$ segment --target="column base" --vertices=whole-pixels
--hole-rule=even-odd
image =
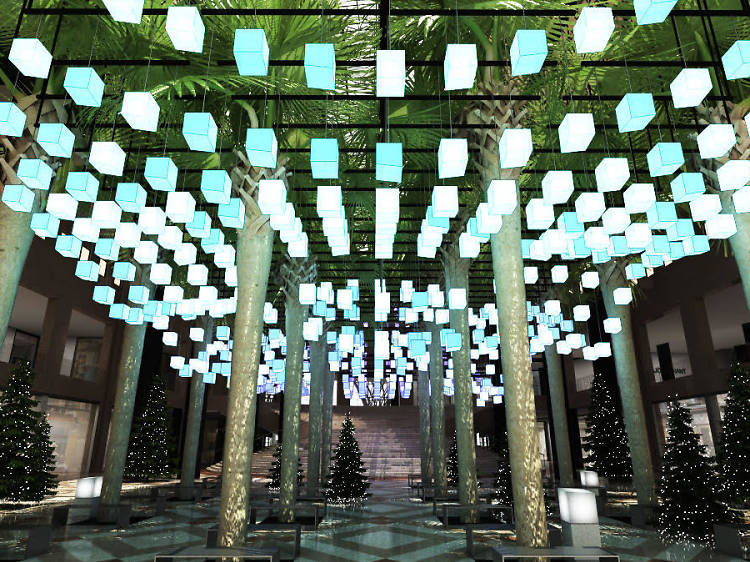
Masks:
[[[601,540],[600,531],[598,523],[593,523],[587,524],[577,523],[573,524],[563,521],[562,524],[562,532],[563,544],[567,546],[586,547],[601,547]]]
[[[657,506],[653,505],[639,504],[631,505],[629,511],[632,525],[638,527],[651,527],[656,523],[657,517]]]

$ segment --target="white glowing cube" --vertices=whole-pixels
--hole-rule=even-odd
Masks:
[[[632,301],[632,290],[628,287],[621,287],[613,290],[613,297],[615,305],[629,305]]]
[[[583,8],[573,28],[573,35],[577,53],[581,54],[588,53],[600,52],[604,50],[615,28],[612,9],[607,7],[592,7],[588,6]]]
[[[157,241],[159,245],[168,250],[176,250],[181,246],[183,238],[183,232],[179,227],[171,225],[165,227],[163,231],[158,236]]]
[[[526,218],[528,228],[534,230],[545,230],[551,226],[555,219],[553,207],[540,198],[531,198],[526,207]]]
[[[583,238],[585,246],[591,250],[595,250],[601,251],[605,250],[609,247],[610,241],[609,237],[602,227],[597,227],[594,226],[586,228]]]
[[[106,142],[94,141],[91,146],[89,158],[89,163],[98,171],[103,174],[118,176],[122,176],[126,158],[126,154],[116,142]]]
[[[302,233],[302,235],[296,240],[289,242],[287,249],[290,257],[297,257],[304,258],[308,257],[308,237],[306,233]]]
[[[262,213],[268,215],[278,215],[285,213],[286,205],[287,191],[283,180],[260,180],[258,191],[258,205]]]
[[[299,285],[299,300],[300,304],[309,305],[314,305],[316,301],[316,287],[314,283],[304,283]]]
[[[508,215],[512,213],[518,204],[518,196],[516,182],[513,180],[492,180],[489,185],[487,191],[487,201],[490,213],[497,215]]]
[[[187,192],[171,192],[167,193],[166,212],[167,217],[174,223],[186,223],[191,221],[195,212],[196,203],[191,193]]]
[[[121,109],[122,116],[132,129],[153,132],[157,130],[160,111],[160,107],[150,92],[125,92]]]
[[[671,82],[670,87],[673,103],[675,108],[695,107],[701,104],[712,88],[712,82],[709,70],[705,68],[683,68],[673,81]]]
[[[462,258],[472,259],[478,256],[481,250],[480,240],[472,236],[469,233],[465,232],[459,236],[459,256]]]
[[[168,264],[156,263],[150,266],[149,279],[154,283],[158,285],[168,285],[171,283],[172,269]]]
[[[162,298],[164,302],[169,303],[177,303],[183,300],[184,296],[184,291],[181,286],[173,285],[165,286]]]
[[[600,281],[598,272],[594,271],[588,271],[581,274],[581,283],[584,288],[590,289],[594,289],[598,287]]]
[[[538,268],[533,266],[524,266],[523,271],[524,280],[525,284],[535,284],[538,279]]]
[[[542,187],[543,198],[546,203],[550,205],[557,204],[563,204],[567,202],[574,189],[573,175],[571,171],[563,171],[551,170],[546,173],[541,183]]]
[[[496,234],[502,228],[502,216],[490,213],[489,207],[488,203],[480,203],[477,208],[477,215],[476,215],[478,231],[482,234]]]
[[[532,134],[530,129],[518,128],[506,128],[503,132],[500,139],[499,144],[500,168],[513,168],[524,167],[527,163],[533,151]]]
[[[187,281],[188,283],[196,286],[205,285],[208,280],[208,270],[206,266],[202,264],[192,264],[188,266]]]
[[[342,197],[341,186],[318,186],[317,190],[316,209],[317,213],[320,218],[340,218],[342,206]]]
[[[735,211],[735,212],[739,213],[743,213],[750,212],[750,186],[746,186],[736,191],[732,194],[732,199]]]
[[[736,139],[733,124],[710,124],[701,131],[697,137],[697,141],[700,155],[702,159],[720,158],[726,155],[736,144]]]
[[[50,68],[52,61],[52,55],[38,39],[34,38],[14,38],[12,42],[8,59],[24,76],[36,78],[47,78],[49,74]]]
[[[717,174],[719,182],[719,186],[722,191],[739,189],[750,182],[750,160],[729,160],[717,169]]]
[[[461,310],[466,308],[467,304],[467,294],[466,289],[462,288],[451,288],[448,292],[448,301],[450,310]]]
[[[632,223],[625,230],[625,236],[628,247],[632,250],[641,250],[646,248],[652,241],[652,234],[649,225],[645,223]]]
[[[445,90],[471,89],[473,86],[478,66],[477,50],[475,44],[448,44],[444,61],[444,68]]]
[[[96,477],[92,477],[80,478],[77,483],[75,497],[78,498],[95,498],[100,496],[102,486],[103,478],[101,475]]]
[[[629,164],[627,158],[614,158],[608,157],[602,159],[595,169],[595,175],[598,191],[603,192],[617,191],[621,189],[629,179],[630,175]]]
[[[466,139],[443,138],[440,142],[438,150],[438,177],[442,178],[462,177],[465,173],[468,162],[468,145]]]
[[[582,152],[586,150],[595,136],[595,130],[593,116],[591,113],[567,113],[558,128],[558,132],[561,153],[565,153]]]
[[[597,192],[587,192],[579,194],[575,202],[576,216],[581,223],[598,221],[604,212],[606,207],[603,193]]]
[[[133,248],[137,247],[141,240],[141,231],[137,224],[129,222],[119,224],[115,231],[114,239],[122,248]]]
[[[76,217],[78,205],[78,201],[72,197],[69,193],[51,193],[48,197],[46,207],[46,212],[60,220],[74,220]]]
[[[706,194],[704,193],[690,201],[689,205],[693,221],[704,221],[712,216],[721,212],[722,207],[720,198],[718,194]]]
[[[136,24],[140,24],[144,5],[144,0],[103,0],[104,5],[114,20],[119,22]]]
[[[193,6],[170,6],[167,11],[166,31],[175,49],[182,51],[201,53],[203,48],[205,27],[197,8]]]
[[[706,235],[707,235],[709,239],[725,239],[734,235],[737,231],[735,220],[732,214],[719,213],[708,218],[705,222]]]
[[[432,206],[434,217],[452,218],[456,216],[459,210],[458,191],[458,186],[435,185],[433,190],[432,197]]]
[[[574,320],[579,322],[583,322],[587,321],[590,317],[590,310],[589,305],[577,305],[573,307],[573,312]]]
[[[406,76],[405,65],[405,50],[378,50],[376,53],[376,97],[404,97]]]
[[[645,213],[648,209],[656,200],[656,198],[653,184],[647,183],[633,184],[624,191],[623,198],[626,210],[631,214]]]
[[[556,265],[551,268],[551,277],[553,283],[564,283],[568,278],[568,267],[564,265]]]
[[[674,203],[680,203],[689,202],[705,192],[705,183],[701,172],[683,172],[674,178],[670,183]]]
[[[204,329],[197,327],[191,327],[189,330],[189,339],[195,342],[203,342],[204,338]]]
[[[619,234],[623,233],[631,221],[630,216],[626,209],[621,207],[610,207],[602,214],[602,225],[605,231],[608,235]]]
[[[73,222],[72,234],[77,238],[84,242],[96,243],[99,238],[100,230],[99,226],[94,223],[91,218],[78,217]]]
[[[181,243],[174,252],[173,259],[176,264],[181,266],[194,264],[196,262],[197,250],[193,244],[189,243]]]
[[[122,215],[122,210],[115,201],[96,201],[93,205],[91,218],[94,223],[101,228],[112,229],[116,228],[120,222]]]
[[[151,235],[159,235],[164,231],[166,224],[166,213],[159,207],[144,207],[138,217],[138,226],[144,234]]]

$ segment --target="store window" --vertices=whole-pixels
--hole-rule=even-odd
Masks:
[[[5,339],[0,348],[0,362],[11,363],[28,362],[34,365],[48,301],[46,297],[23,287],[19,286]]]
[[[660,317],[647,323],[646,325],[648,336],[654,379],[658,382],[693,375],[689,359],[682,321],[682,317],[678,308],[676,306]]]
[[[92,441],[95,429],[98,408],[95,404],[40,396],[38,399],[42,410],[47,414],[51,429],[50,435],[55,447],[56,466],[55,472],[62,479],[78,478],[87,471],[90,457]]]
[[[95,381],[104,332],[105,324],[76,310],[72,310],[67,338],[62,360],[60,374],[74,378],[90,381]]]
[[[750,317],[741,284],[736,284],[722,290],[711,293],[704,298],[716,357],[719,368],[728,368],[736,354],[736,347],[746,345],[745,336],[743,332],[743,324],[750,322]]]

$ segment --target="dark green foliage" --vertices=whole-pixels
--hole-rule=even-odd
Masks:
[[[750,506],[750,371],[747,367],[736,364],[731,369],[728,384],[728,393],[724,409],[720,454],[720,473],[722,497],[731,505],[744,508]]]
[[[124,475],[125,479],[133,481],[156,480],[170,477],[172,470],[169,453],[170,445],[169,431],[170,423],[167,405],[166,385],[161,375],[154,375],[145,400],[132,425],[131,433]]]
[[[340,433],[339,442],[333,455],[327,485],[326,495],[330,500],[338,502],[349,502],[364,499],[370,485],[366,473],[366,469],[361,459],[361,453],[358,442],[355,436],[355,429],[348,412]]]
[[[458,468],[457,440],[455,432],[450,444],[448,457],[446,466],[448,487],[452,488],[457,488],[459,483]]]
[[[505,431],[496,444],[496,448],[499,456],[498,461],[498,470],[495,482],[495,498],[500,504],[513,506],[513,494],[507,435]]]
[[[8,382],[2,390],[0,401],[0,488],[0,498],[13,501],[41,501],[44,497],[53,493],[57,488],[57,480],[53,473],[55,466],[54,446],[50,438],[50,427],[45,413],[38,410],[38,403],[30,393],[34,374],[29,363],[21,363],[12,367]]]
[[[715,500],[716,474],[697,433],[693,430],[691,413],[677,402],[672,402],[669,407],[668,416],[668,434],[658,488],[660,503],[658,518],[658,529],[660,537],[665,541],[713,543],[713,524],[719,518],[719,507]]]
[[[273,453],[273,460],[270,469],[269,475],[270,481],[266,483],[266,487],[272,490],[280,490],[281,468],[282,448],[282,444],[280,441]],[[302,465],[298,458],[297,487],[302,486],[303,480],[303,474]]]
[[[587,467],[597,472],[599,476],[614,480],[626,480],[632,477],[632,465],[626,431],[619,405],[619,393],[614,377],[608,376],[602,372],[597,372],[594,377],[591,389],[591,401],[588,413],[586,417],[587,434],[583,438],[583,448],[586,454],[585,462]]]

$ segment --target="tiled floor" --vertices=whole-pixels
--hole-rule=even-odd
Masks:
[[[371,489],[373,496],[364,507],[357,509],[329,508],[329,515],[317,531],[303,533],[300,560],[333,562],[356,561],[446,561],[469,560],[464,553],[464,536],[462,531],[445,531],[433,516],[431,508],[409,500],[405,482],[375,481]],[[135,524],[124,530],[109,530],[81,525],[71,525],[55,536],[51,551],[37,560],[53,562],[93,561],[140,561],[153,560],[154,553],[167,552],[181,546],[203,544],[208,527],[215,524],[218,514],[218,500],[214,499],[196,504],[170,504],[164,516],[150,518]],[[734,559],[698,548],[690,549],[666,546],[658,541],[654,532],[639,530],[613,520],[603,520],[602,525],[603,546],[621,555],[623,560],[715,561],[726,562]],[[285,553],[292,552],[292,536],[287,533],[257,533],[250,538],[249,544],[257,546],[276,544]],[[493,532],[478,535],[475,543],[480,547],[511,539]]]

